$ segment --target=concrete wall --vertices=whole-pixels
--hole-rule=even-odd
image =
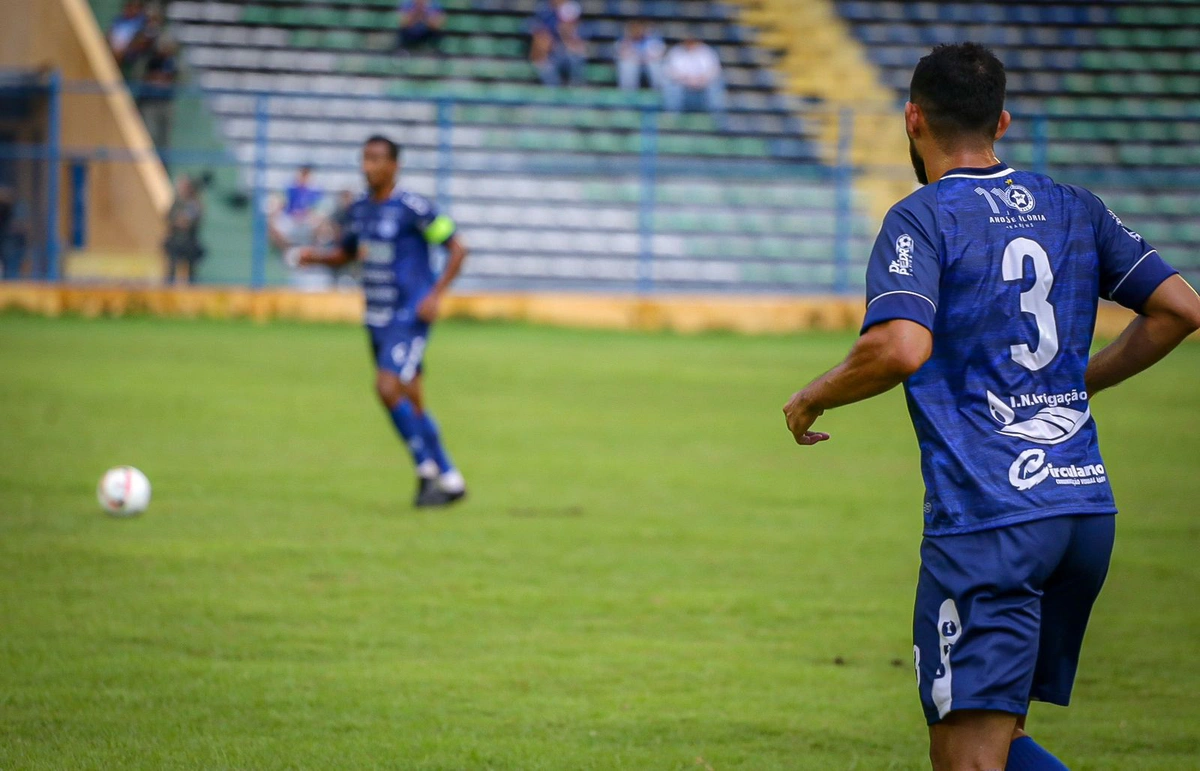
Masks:
[[[71,149],[118,148],[138,159],[91,163],[88,194],[89,212],[89,252],[135,256],[159,262],[164,218],[172,197],[169,179],[154,153],[150,137],[110,55],[103,34],[85,0],[0,0],[0,67],[26,69],[58,69],[65,81],[93,81],[105,86],[105,93],[86,94],[68,93],[63,95],[62,134],[64,147]],[[69,193],[65,168],[60,176],[62,195],[60,210],[66,213]],[[66,218],[64,213],[61,232],[65,239]]]

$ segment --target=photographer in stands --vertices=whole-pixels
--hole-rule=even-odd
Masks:
[[[206,252],[199,239],[199,231],[204,209],[199,189],[189,176],[180,176],[176,185],[176,198],[168,213],[167,220],[168,233],[163,247],[168,260],[167,283],[175,284],[180,267],[186,265],[187,269],[185,279],[188,284],[195,283],[198,263],[203,259]]]

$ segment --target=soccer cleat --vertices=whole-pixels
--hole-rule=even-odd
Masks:
[[[422,480],[415,502],[415,507],[438,507],[450,505],[464,498],[466,494],[465,488],[455,492],[449,492],[438,485],[435,480]]]

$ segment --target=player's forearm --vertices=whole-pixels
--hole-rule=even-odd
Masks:
[[[466,247],[459,238],[455,237],[448,244],[448,258],[447,263],[433,289],[436,294],[444,294],[460,273],[465,262],[467,251]]]
[[[1113,386],[1143,371],[1159,361],[1200,327],[1200,297],[1182,277],[1175,275],[1160,284],[1146,302],[1141,314],[1125,329],[1118,339],[1095,355],[1089,362],[1085,375],[1086,389],[1092,394]]]
[[[800,393],[800,398],[811,411],[819,412],[865,400],[884,393],[900,384],[920,368],[929,357],[932,345],[932,338],[928,331],[915,323],[904,320],[895,320],[872,327],[858,339],[845,361],[812,383]]]
[[[349,262],[351,258],[343,249],[324,250],[310,249],[301,254],[299,261],[299,265],[319,265],[331,267],[339,267]]]
[[[865,400],[889,391],[907,379],[908,372],[884,360],[886,356],[874,356],[856,347],[846,360],[814,381],[801,392],[801,399],[811,411],[820,412]]]
[[[1093,356],[1089,362],[1085,375],[1086,389],[1090,395],[1116,385],[1154,365],[1182,342],[1194,329],[1188,324],[1173,318],[1138,316],[1116,340]]]

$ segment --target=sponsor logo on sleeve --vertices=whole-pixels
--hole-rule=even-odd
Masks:
[[[1109,208],[1106,213],[1115,221],[1117,225],[1121,227],[1126,234],[1133,239],[1142,242],[1144,241],[1143,237],[1138,233],[1125,226],[1120,218]]]
[[[1009,468],[1009,483],[1019,491],[1029,491],[1051,478],[1059,486],[1087,486],[1107,482],[1105,466],[1100,463],[1080,466],[1072,464],[1064,465],[1055,465],[1047,460],[1046,451],[1039,449],[1028,449],[1019,454]]]
[[[902,234],[896,239],[895,246],[896,258],[889,264],[889,273],[913,277],[913,259],[914,239],[908,234]]]
[[[1043,445],[1056,445],[1067,441],[1076,435],[1091,419],[1087,392],[1075,390],[1063,393],[1039,393],[1010,396],[1006,401],[988,390],[987,395],[989,414],[1001,426],[997,433]],[[1024,419],[1018,421],[1018,410],[1024,411],[1034,409],[1035,413]]]

